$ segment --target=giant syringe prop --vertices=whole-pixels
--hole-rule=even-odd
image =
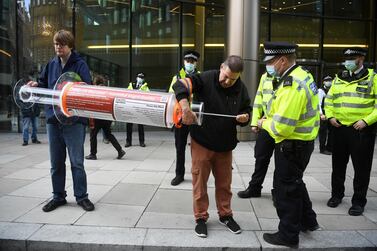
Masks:
[[[173,93],[147,92],[112,87],[88,85],[82,81],[76,73],[68,72],[63,74],[57,81],[54,89],[50,89],[28,86],[26,80],[21,80],[17,82],[14,88],[14,98],[17,105],[21,108],[26,108],[31,107],[34,103],[41,104],[52,105],[55,115],[60,122],[64,124],[72,123],[80,117],[92,118],[142,124],[161,127],[166,127],[170,128],[174,125],[179,128],[181,124],[182,112],[181,108]],[[197,124],[201,126],[204,115],[221,117],[236,118],[236,115],[231,115],[203,112],[204,108],[203,103],[198,104],[192,104],[191,108],[197,115]]]

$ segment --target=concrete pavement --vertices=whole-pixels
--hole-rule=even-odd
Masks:
[[[255,142],[241,142],[234,151],[233,190],[232,208],[234,212],[234,217],[244,231],[240,235],[235,235],[225,229],[218,221],[214,197],[214,181],[212,176],[208,183],[210,199],[210,218],[208,222],[208,238],[204,239],[197,237],[193,230],[195,225],[192,213],[192,199],[190,167],[191,163],[189,146],[186,155],[186,174],[184,183],[176,187],[169,185],[174,176],[175,162],[174,134],[169,131],[146,131],[146,148],[142,148],[137,145],[127,148],[125,157],[121,160],[116,160],[116,150],[110,145],[103,144],[99,139],[97,160],[85,160],[85,167],[87,172],[89,197],[95,203],[96,209],[92,212],[85,212],[74,202],[71,173],[67,170],[67,182],[68,204],[48,213],[42,212],[42,207],[51,197],[52,188],[49,171],[48,145],[46,135],[42,133],[39,138],[43,143],[39,145],[31,144],[22,147],[22,134],[6,133],[0,134],[0,250],[204,250],[273,250],[282,248],[268,244],[261,239],[264,231],[276,231],[278,223],[276,211],[272,204],[270,192],[272,184],[273,159],[265,182],[261,198],[249,199],[239,199],[236,193],[247,185],[254,167],[253,148]],[[299,248],[307,250],[377,250],[377,154],[375,154],[368,194],[368,203],[362,216],[354,217],[347,214],[351,204],[353,168],[351,162],[347,171],[346,188],[346,196],[339,208],[328,208],[326,203],[330,195],[331,167],[331,156],[319,154],[317,145],[304,178],[310,194],[322,230],[301,234]],[[115,133],[122,146],[125,144],[125,133]],[[87,135],[85,150],[89,154],[89,135]],[[134,143],[138,142],[137,133],[134,133]]]

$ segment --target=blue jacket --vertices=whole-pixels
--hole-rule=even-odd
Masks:
[[[88,84],[92,84],[89,68],[85,61],[80,57],[78,53],[72,50],[71,54],[68,60],[63,69],[61,68],[61,64],[60,59],[56,56],[46,65],[41,74],[38,83],[39,83],[38,87],[53,89],[57,80],[63,73],[68,72],[75,72],[80,76],[82,81]],[[45,110],[47,123],[58,123],[57,119],[56,119],[53,111],[53,107],[50,105],[45,105]],[[77,122],[85,124],[88,122],[86,118],[79,118]]]

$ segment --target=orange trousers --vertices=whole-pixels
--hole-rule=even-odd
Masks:
[[[207,220],[209,216],[208,212],[209,202],[207,190],[207,184],[211,169],[215,180],[215,196],[218,213],[220,217],[232,215],[231,205],[232,191],[231,193],[232,171],[232,151],[224,152],[214,152],[202,146],[191,138],[192,169],[193,199],[193,205],[194,215],[196,220],[200,218],[206,220]]]

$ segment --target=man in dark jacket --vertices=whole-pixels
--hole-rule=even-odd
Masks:
[[[24,146],[28,145],[29,137],[29,133],[30,123],[32,127],[32,133],[31,135],[32,143],[38,144],[42,143],[37,139],[37,125],[38,121],[37,119],[40,113],[40,109],[38,104],[34,104],[32,107],[28,108],[24,108],[21,110],[22,114],[23,130],[23,142],[22,146]]]
[[[220,223],[224,225],[232,232],[236,234],[241,232],[240,226],[234,221],[232,216],[231,203],[232,192],[231,191],[232,169],[232,151],[238,143],[236,125],[248,126],[251,107],[250,106],[250,99],[246,88],[240,78],[240,75],[243,69],[243,60],[238,56],[229,56],[221,66],[219,70],[207,71],[200,74],[191,75],[176,82],[173,87],[177,98],[182,108],[182,122],[187,125],[192,124],[190,131],[191,136],[192,172],[194,215],[197,224],[195,230],[196,234],[200,237],[206,237],[207,233],[206,222],[208,218],[208,208],[209,204],[207,190],[207,183],[211,170],[215,178],[216,200]],[[195,114],[190,110],[189,101],[192,92],[194,95],[193,102],[204,102],[204,112],[234,115],[234,118],[207,116],[203,119],[202,126],[194,125],[197,118]]]
[[[55,117],[52,105],[45,105],[47,128],[51,166],[51,174],[53,190],[53,199],[48,202],[43,208],[43,212],[49,212],[67,203],[66,198],[65,184],[66,168],[65,162],[67,149],[69,155],[73,180],[73,189],[77,204],[87,211],[94,211],[94,206],[88,198],[86,173],[84,167],[84,146],[86,131],[86,126],[89,121],[85,118],[78,118],[70,121],[70,123],[62,123]],[[58,78],[65,72],[75,72],[80,76],[82,81],[91,84],[91,78],[88,66],[84,60],[73,50],[74,46],[74,38],[71,32],[64,30],[60,30],[55,34],[53,39],[56,56],[46,65],[40,76],[39,83],[30,81],[29,85],[53,89]]]

